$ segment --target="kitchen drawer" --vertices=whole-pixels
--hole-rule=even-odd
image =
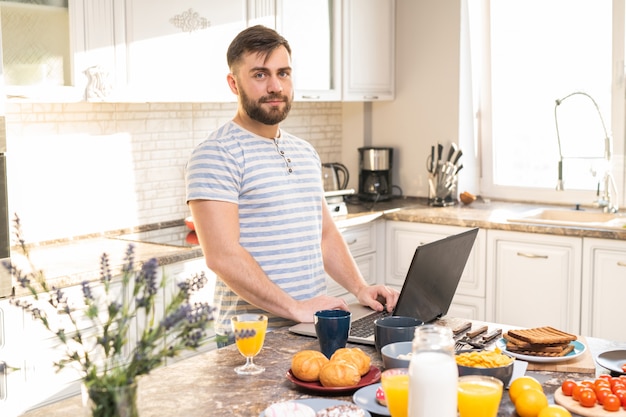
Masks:
[[[375,222],[352,227],[340,230],[354,258],[355,257],[376,251],[376,231]]]

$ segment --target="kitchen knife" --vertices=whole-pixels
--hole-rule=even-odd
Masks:
[[[480,327],[474,330],[467,332],[466,335],[468,338],[469,339],[473,339],[482,334],[488,331],[488,326],[484,325],[485,326],[480,326]]]
[[[435,172],[435,165],[434,167],[435,161],[435,145],[431,146],[431,153],[430,158],[429,165],[428,169],[431,174],[434,174]]]
[[[447,160],[448,162],[452,162],[452,159],[454,155],[458,150],[458,145],[457,147],[456,143],[452,142],[449,150]]]
[[[458,150],[456,154],[453,158],[453,164],[456,165],[463,153],[461,149],[458,149]]]
[[[489,342],[498,337],[502,334],[502,329],[496,329],[486,334],[482,337],[482,342],[485,343]]]

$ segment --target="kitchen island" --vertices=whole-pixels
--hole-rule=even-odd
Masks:
[[[156,370],[139,380],[139,411],[141,417],[173,417],[177,416],[194,417],[256,417],[269,405],[274,402],[296,399],[321,397],[348,401],[352,401],[352,393],[328,396],[302,389],[286,378],[292,356],[298,351],[306,349],[320,350],[316,338],[295,335],[284,328],[268,332],[262,351],[254,360],[267,369],[264,373],[256,376],[238,376],[233,369],[244,362],[236,347],[232,346],[192,356]],[[600,368],[589,373],[581,373],[538,371],[527,371],[541,381],[549,400],[553,403],[553,394],[567,376],[577,380],[593,378],[596,374],[609,372]],[[26,413],[23,417],[61,417],[82,415],[80,395],[57,403]],[[586,338],[587,344],[594,357],[604,351],[626,347],[625,343],[616,343],[594,338]],[[517,414],[505,391],[500,407],[498,417],[510,417]],[[348,347],[361,347],[372,359],[372,365],[382,369],[381,357],[372,346],[354,345],[349,343]],[[438,324],[454,327],[460,321],[453,318],[443,318]]]

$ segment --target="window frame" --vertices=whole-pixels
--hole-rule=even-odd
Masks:
[[[540,203],[591,206],[596,198],[595,191],[567,189],[567,178],[565,178],[565,191],[556,191],[558,172],[557,159],[554,165],[554,176],[548,180],[554,183],[554,188],[540,188],[494,185],[493,141],[491,125],[492,112],[491,93],[491,75],[490,70],[491,50],[489,41],[490,33],[490,0],[482,0],[479,5],[479,10],[473,10],[473,21],[479,16],[481,31],[480,46],[472,49],[479,51],[479,59],[472,62],[473,82],[479,86],[473,90],[477,128],[477,140],[479,151],[479,185],[481,195],[501,200],[523,201]],[[621,208],[625,205],[625,195],[626,173],[624,156],[625,140],[626,103],[625,60],[625,51],[626,45],[625,36],[626,14],[625,0],[612,0],[613,14],[612,82],[611,93],[611,109],[602,110],[611,114],[610,134],[612,138],[612,171],[618,190],[618,203]],[[470,36],[477,35],[475,30]],[[470,42],[476,42],[473,38]]]

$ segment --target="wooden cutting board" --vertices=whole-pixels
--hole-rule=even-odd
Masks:
[[[593,407],[583,407],[571,397],[565,396],[560,388],[558,388],[554,395],[554,399],[556,403],[564,407],[573,413],[586,417],[626,417],[626,411],[622,408],[617,411],[611,412],[604,410],[601,406],[597,404]]]
[[[596,365],[589,348],[586,343],[586,339],[582,336],[578,336],[577,339],[580,343],[584,344],[586,348],[582,355],[569,361],[552,363],[534,362],[529,361],[527,370],[532,371],[547,371],[566,372],[595,374],[596,370]]]

